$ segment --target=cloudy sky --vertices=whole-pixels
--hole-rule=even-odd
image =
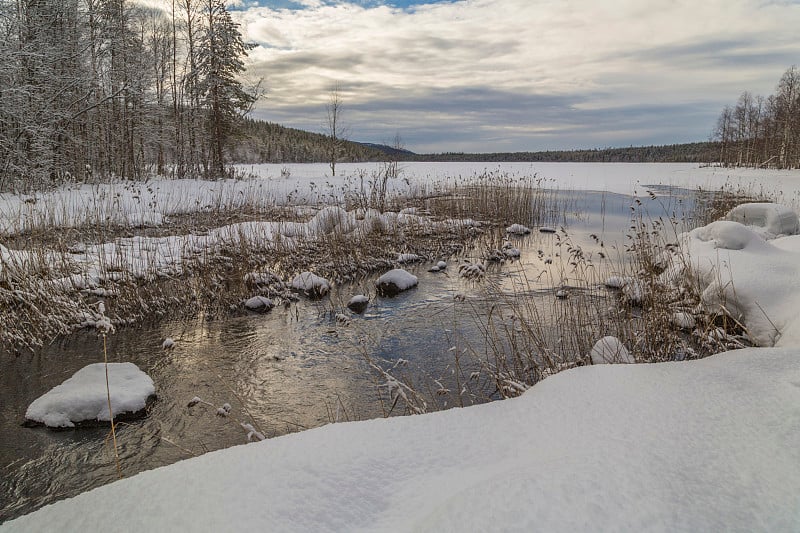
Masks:
[[[676,143],[707,140],[722,106],[734,103],[743,90],[769,96],[785,69],[800,62],[800,0],[348,0],[239,0],[234,13],[246,38],[258,45],[250,55],[249,76],[263,78],[267,93],[254,112],[258,118],[313,131],[323,131],[326,99],[337,82],[344,102],[344,119],[354,140],[386,143],[399,132],[407,148],[417,152],[463,151],[480,152],[561,149]]]

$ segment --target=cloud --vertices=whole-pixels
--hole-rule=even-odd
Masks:
[[[353,138],[372,141],[388,139],[399,129],[413,150],[518,150],[576,146],[599,146],[706,139],[721,106],[733,102],[742,90],[770,93],[782,72],[800,56],[796,29],[800,23],[800,6],[796,3],[764,3],[750,0],[660,1],[466,0],[395,7],[388,3],[302,0],[302,9],[255,7],[236,12],[247,38],[260,46],[250,53],[250,76],[263,76],[269,92],[256,114],[271,120],[318,131],[329,89],[339,81],[349,114]]]

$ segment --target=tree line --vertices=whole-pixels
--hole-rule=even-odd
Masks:
[[[251,45],[245,43],[223,0],[165,0],[163,9],[156,9],[128,0],[0,0],[0,188],[39,188],[64,179],[92,176],[139,178],[151,174],[214,177],[224,176],[230,141],[239,120],[250,109],[258,94],[258,85],[246,86],[240,79],[245,69],[243,61]]]
[[[719,153],[716,159],[726,166],[740,166],[774,168],[800,168],[800,71],[793,65],[782,76],[777,85],[775,94],[765,97],[753,94],[748,91],[743,92],[734,106],[729,105],[724,107],[711,138],[719,142]]]
[[[399,156],[401,160],[431,161],[504,162],[631,162],[643,163],[664,162],[681,162],[704,163],[713,162],[719,152],[718,143],[712,142],[613,148],[570,150],[559,150],[528,152],[480,153],[467,153],[407,154]]]

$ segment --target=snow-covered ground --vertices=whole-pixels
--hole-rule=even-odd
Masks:
[[[54,504],[0,527],[4,531],[412,531],[795,531],[800,525],[800,364],[796,348],[739,350],[692,362],[639,365],[600,365],[573,369],[548,378],[517,399],[427,415],[330,425],[305,432],[211,453],[139,475]]]
[[[779,237],[729,221],[700,228],[686,237],[691,256],[685,261],[701,274],[706,305],[719,304],[713,296],[724,291],[756,341],[778,347],[738,349],[698,361],[635,365],[597,365],[572,369],[547,378],[516,399],[427,415],[338,424],[209,454],[138,475],[49,506],[0,527],[4,531],[258,530],[309,531],[613,530],[618,531],[800,531],[800,339],[795,322],[800,303],[800,236]],[[763,186],[766,192],[782,191],[783,202],[793,206],[800,190],[800,172],[770,172],[699,168],[689,165],[594,165],[589,175],[572,175],[581,165],[522,165],[551,178],[543,167],[559,169],[558,186],[626,192],[656,184],[714,189],[724,185]],[[291,181],[304,178],[290,165]]]
[[[243,166],[239,169],[256,177],[252,179],[215,181],[154,179],[146,183],[126,182],[104,185],[74,185],[49,192],[30,195],[0,194],[0,233],[14,234],[38,228],[59,227],[112,222],[127,225],[160,225],[171,216],[201,211],[247,207],[262,208],[277,205],[313,205],[340,201],[345,194],[361,192],[362,182],[358,176],[364,174],[366,188],[372,173],[380,170],[380,164],[339,164],[340,173],[335,177],[327,176],[328,168],[325,164]],[[474,177],[486,172],[507,173],[518,178],[535,175],[543,179],[542,186],[568,190],[592,190],[644,195],[648,186],[718,189],[722,187],[739,187],[768,193],[782,203],[791,205],[800,204],[800,171],[766,171],[749,169],[699,168],[696,164],[498,163],[403,163],[401,179],[388,180],[388,192],[411,192],[425,189],[430,191],[443,184]],[[289,169],[289,178],[280,175],[283,168]]]

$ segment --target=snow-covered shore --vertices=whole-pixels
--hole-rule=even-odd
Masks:
[[[796,531],[800,523],[800,364],[797,348],[765,348],[734,351],[692,362],[639,365],[601,365],[573,369],[547,379],[517,399],[426,415],[330,425],[305,432],[212,453],[139,475],[54,504],[0,527],[4,531],[360,531],[577,531]]]

